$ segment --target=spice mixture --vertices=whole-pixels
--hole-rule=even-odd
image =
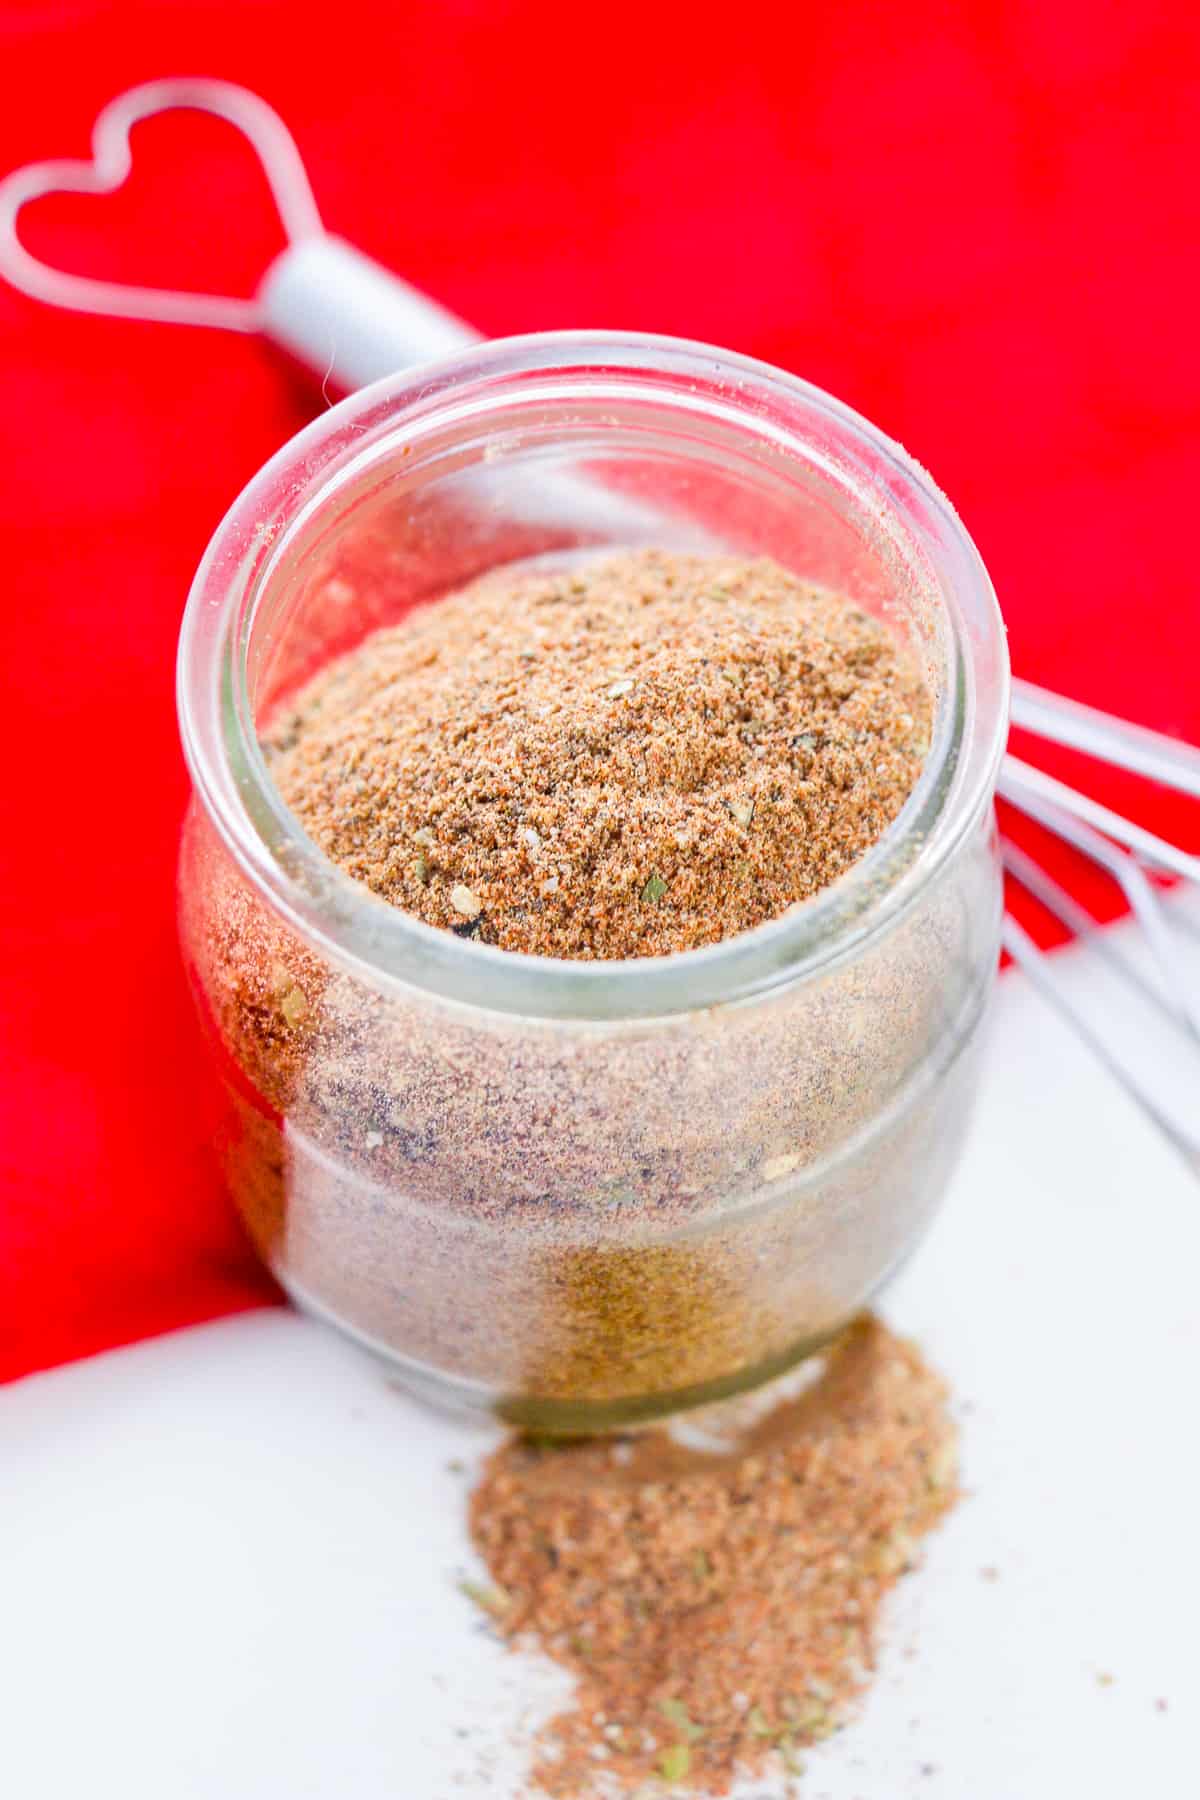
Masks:
[[[230,1188],[262,1252],[292,1296],[376,1344],[416,1383],[542,1429],[587,1431],[710,1400],[780,1372],[837,1330],[909,1248],[935,1205],[965,1127],[979,1017],[995,960],[996,876],[986,828],[887,930],[804,981],[784,982],[747,1004],[608,1023],[528,1018],[444,1002],[422,988],[385,987],[300,934],[254,890],[197,807],[186,832],[179,893],[184,951],[227,1090],[220,1151]],[[900,806],[928,734],[929,700],[885,628],[773,566],[642,553],[556,569],[505,571],[413,614],[334,661],[264,726],[279,785],[317,840],[362,878],[465,934],[595,956],[668,949],[760,921],[845,865]],[[336,615],[359,599],[338,575]]]
[[[273,777],[287,804],[329,858],[382,897],[429,923],[512,950],[569,958],[653,956],[713,943],[772,918],[833,882],[878,839],[912,790],[930,739],[931,696],[915,666],[878,620],[773,564],[642,551],[536,572],[498,572],[376,634],[311,682],[266,737]]]
[[[541,1734],[532,1779],[550,1797],[636,1792],[650,1797],[675,1784],[702,1795],[725,1795],[738,1774],[799,1774],[802,1748],[839,1729],[871,1670],[880,1603],[899,1575],[914,1564],[918,1538],[932,1528],[956,1498],[956,1440],[943,1384],[910,1345],[863,1316],[828,1351],[812,1385],[773,1409],[721,1455],[686,1449],[666,1433],[562,1448],[512,1441],[492,1455],[470,1505],[473,1538],[491,1576],[488,1584],[465,1584],[507,1639],[540,1647],[578,1677],[573,1702]]]

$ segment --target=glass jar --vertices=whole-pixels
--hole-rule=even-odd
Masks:
[[[1004,633],[984,567],[951,508],[919,467],[869,424],[807,383],[746,359],[686,342],[634,335],[552,334],[498,342],[384,381],[341,403],[296,437],[249,485],[217,532],[194,582],[179,649],[179,716],[195,791],[181,848],[180,911],[184,953],[225,1100],[219,1150],[229,1187],[260,1250],[293,1300],[375,1350],[415,1389],[557,1433],[612,1427],[719,1398],[785,1370],[843,1325],[909,1253],[935,1209],[957,1156],[978,1074],[981,1028],[996,966],[1001,900],[991,801],[1006,728],[1007,666]],[[354,884],[325,858],[281,803],[259,745],[264,723],[324,663],[406,612],[501,564],[640,545],[769,557],[883,618],[921,659],[936,699],[932,742],[920,780],[893,826],[842,880],[784,916],[710,948],[622,962],[571,962],[516,954],[430,928]]]

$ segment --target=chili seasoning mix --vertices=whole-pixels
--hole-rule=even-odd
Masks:
[[[747,1005],[561,1026],[379,986],[299,934],[249,887],[201,816],[185,839],[181,902],[188,962],[228,1080],[225,1172],[255,1238],[293,1297],[361,1336],[439,1394],[559,1430],[582,1430],[706,1400],[779,1372],[837,1329],[905,1250],[934,1204],[962,1133],[989,967],[995,868],[984,836],[883,938]],[[933,700],[914,658],[879,618],[766,562],[642,551],[505,569],[410,614],[329,663],[266,719],[263,747],[279,795],[333,865],[422,924],[534,959],[655,959],[724,942],[817,895],[870,849],[900,813],[928,754]]]

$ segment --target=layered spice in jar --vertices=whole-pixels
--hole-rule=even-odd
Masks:
[[[528,1416],[570,1423],[574,1406],[707,1396],[776,1370],[825,1337],[873,1284],[881,1228],[899,1253],[953,1143],[945,1091],[878,1132],[880,1105],[942,1023],[930,1009],[929,966],[952,945],[938,907],[895,935],[885,953],[767,1006],[562,1035],[400,1002],[389,1004],[316,956],[258,906],[197,830],[182,894],[205,899],[187,934],[198,984],[227,1061],[236,1116],[223,1148],[231,1186],[260,1248],[296,1294],[395,1356],[532,1406]],[[649,551],[493,574],[373,635],[291,695],[263,732],[269,770],[290,810],[331,860],[386,901],[447,932],[524,955],[587,959],[671,956],[758,926],[837,880],[892,824],[915,783],[930,741],[932,700],[921,670],[876,618],[770,564]]]

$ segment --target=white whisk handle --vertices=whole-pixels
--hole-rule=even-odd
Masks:
[[[294,241],[268,269],[257,295],[262,332],[310,370],[320,382],[341,392],[351,392],[403,367],[442,356],[479,341],[479,334],[448,310],[340,238],[323,233]]]

